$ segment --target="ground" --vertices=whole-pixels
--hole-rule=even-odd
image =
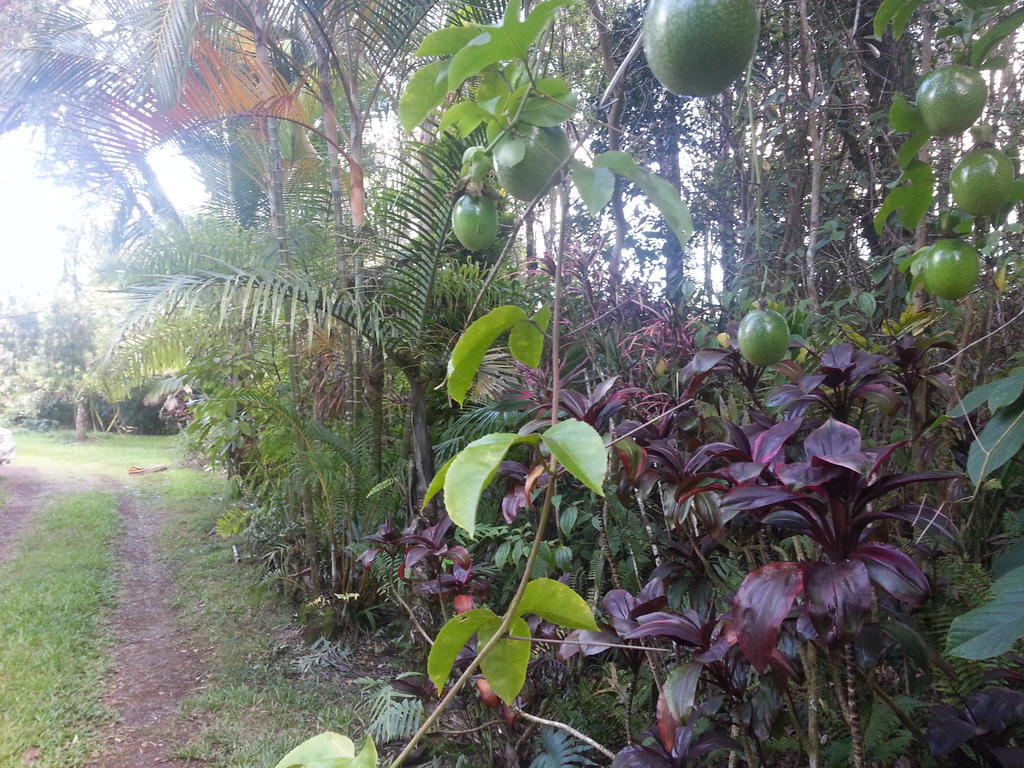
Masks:
[[[174,439],[99,435],[82,446],[62,435],[36,435],[18,434],[18,456],[13,464],[0,467],[0,627],[0,768],[136,768],[206,766],[229,768],[271,768],[290,747],[322,730],[364,731],[351,705],[360,688],[377,688],[392,670],[349,655],[342,686],[335,667],[323,669],[324,654],[310,655],[294,625],[292,607],[268,586],[258,587],[256,569],[236,563],[231,544],[213,533],[213,524],[226,507],[224,482],[214,473],[177,466]],[[130,476],[128,467],[166,466],[168,471]]]

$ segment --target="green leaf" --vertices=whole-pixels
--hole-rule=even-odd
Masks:
[[[570,160],[570,167],[573,181],[588,210],[592,215],[596,215],[609,203],[614,192],[615,179],[611,170],[607,168],[592,168],[576,160]]]
[[[453,91],[466,79],[474,76],[492,64],[504,61],[514,61],[526,58],[532,45],[560,7],[567,5],[572,0],[545,0],[536,5],[524,21],[519,21],[518,4],[509,3],[502,25],[477,25],[479,35],[466,43],[452,59],[448,77],[449,86]]]
[[[976,660],[992,658],[1009,650],[1017,639],[1024,636],[1024,566],[1012,570],[994,583],[993,588],[994,597],[992,601],[956,618],[950,626],[947,638],[947,648],[950,655]]]
[[[571,91],[567,83],[559,78],[549,78],[539,81],[536,85],[535,90],[544,95],[530,97],[520,113],[519,120],[526,123],[542,127],[555,127],[572,118],[575,113],[578,102],[577,98]]]
[[[276,768],[350,768],[352,760],[355,756],[355,745],[349,738],[343,735],[331,732],[325,732],[306,741],[291,751],[277,763]]]
[[[351,764],[351,768],[377,768],[377,764],[378,754],[373,740],[367,735],[363,748],[355,758]]]
[[[403,129],[408,133],[422,123],[431,112],[442,103],[449,90],[446,79],[448,63],[443,61],[435,61],[418,70],[412,77],[399,102],[399,115]]]
[[[1024,397],[1013,405],[997,410],[976,440],[971,446],[968,457],[967,467],[968,475],[977,487],[986,477],[1012,459],[1024,444]]]
[[[551,311],[549,307],[543,307],[534,317],[532,321],[528,320],[521,321],[512,327],[509,336],[509,346],[511,354],[520,362],[535,369],[540,365],[545,338],[544,334],[550,321]]]
[[[993,411],[1014,404],[1024,392],[1024,368],[1018,368],[1006,376],[993,382],[994,386],[988,398],[989,409]]]
[[[491,688],[501,699],[511,706],[524,686],[532,648],[530,642],[517,640],[501,639],[481,662],[481,669]],[[509,626],[509,634],[520,637],[531,637],[529,626],[522,618],[516,617]],[[495,616],[495,621],[480,628],[478,644],[481,648],[489,641],[500,624],[500,620]]]
[[[889,121],[894,131],[901,132],[926,132],[921,114],[917,107],[909,104],[902,93],[896,92],[893,97],[889,113]]]
[[[455,458],[454,456],[445,462],[432,480],[428,488],[422,503],[424,507],[439,492],[443,489],[448,470]]]
[[[505,305],[494,309],[471,324],[462,335],[453,350],[448,364],[447,379],[447,387],[449,395],[452,399],[461,404],[473,381],[485,354],[497,338],[516,324],[527,319],[525,311],[514,305]]]
[[[927,143],[931,136],[926,132],[919,132],[911,135],[902,143],[897,153],[897,157],[900,167],[905,169],[917,156],[920,151]]]
[[[1015,569],[1024,565],[1024,542],[1018,541],[1008,545],[1002,549],[993,557],[992,566],[992,573],[995,578],[1000,578]]]
[[[543,433],[542,439],[553,455],[565,469],[596,493],[604,496],[603,485],[607,469],[607,451],[600,435],[589,424],[573,419],[558,423]]]
[[[581,596],[565,584],[555,580],[543,578],[530,581],[525,588],[523,597],[518,607],[518,615],[532,613],[545,620],[566,628],[598,630],[591,608]]]
[[[424,39],[419,48],[415,53],[416,56],[443,56],[455,54],[461,50],[468,42],[478,36],[482,30],[476,25],[466,25],[464,26],[453,26],[438,30],[430,34]]]
[[[882,38],[886,29],[891,22],[893,29],[893,35],[897,40],[902,36],[909,21],[918,7],[922,4],[923,0],[883,0],[873,20],[873,30],[875,37]]]
[[[429,652],[427,663],[428,676],[440,693],[458,655],[469,640],[485,624],[495,622],[500,623],[500,619],[489,609],[474,609],[453,617],[439,631]]]
[[[659,209],[669,226],[673,231],[682,246],[686,244],[693,233],[693,225],[689,210],[681,198],[677,189],[667,180],[640,167],[631,156],[624,152],[610,150],[595,157],[594,166],[606,168],[633,181]]]
[[[438,131],[442,133],[452,128],[459,137],[466,138],[483,122],[490,118],[490,114],[474,101],[466,100],[457,103],[445,111],[440,121]]]
[[[454,457],[447,470],[444,481],[445,503],[449,515],[453,522],[473,536],[475,532],[475,521],[480,495],[494,477],[509,448],[516,443],[519,436],[512,433],[492,433],[474,441]]]
[[[993,26],[970,47],[970,64],[977,68],[998,44],[1011,35],[1024,23],[1024,8],[1014,12]]]
[[[877,303],[873,294],[868,292],[862,292],[858,297],[858,305],[861,310],[866,316],[871,317],[873,316],[877,308]]]
[[[899,210],[902,228],[913,231],[930,206],[934,192],[934,178],[931,166],[918,160],[913,160],[889,192],[874,219],[876,233],[881,234],[890,215]]]
[[[523,139],[509,137],[507,133],[505,138],[496,145],[494,151],[494,160],[498,165],[510,168],[520,163],[525,156],[526,148],[526,143]]]

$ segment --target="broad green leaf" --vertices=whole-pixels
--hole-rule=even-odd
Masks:
[[[343,735],[331,732],[325,732],[306,741],[291,751],[277,763],[276,768],[350,768],[352,760],[355,756],[355,745],[349,738]]]
[[[996,579],[1000,578],[1015,569],[1024,565],[1024,541],[1018,541],[1003,548],[993,557],[992,568],[992,574]]]
[[[542,439],[553,455],[565,469],[596,493],[604,496],[603,485],[607,469],[607,450],[601,437],[593,427],[583,422],[570,418],[555,425],[542,434]]]
[[[930,165],[918,160],[913,160],[888,193],[874,220],[874,226],[877,233],[881,234],[890,215],[899,210],[901,225],[905,230],[913,231],[930,206],[934,192],[934,176]]]
[[[424,506],[439,492],[443,489],[448,470],[455,457],[453,456],[444,463],[432,480],[428,488],[423,501]]]
[[[967,465],[968,474],[976,486],[980,485],[984,479],[1014,457],[1024,444],[1024,397],[1014,404],[997,410],[970,448]]]
[[[469,136],[481,123],[491,117],[477,102],[466,100],[457,103],[445,111],[440,121],[438,130],[441,134],[452,128],[458,136],[463,138]]]
[[[994,386],[989,395],[988,400],[989,409],[993,411],[1010,405],[1016,402],[1024,392],[1024,368],[1018,368],[1006,376],[993,382]]]
[[[528,318],[525,311],[516,306],[506,305],[494,309],[470,325],[459,339],[454,348],[448,364],[447,387],[449,395],[452,399],[461,404],[472,383],[485,354],[497,338],[516,324]]]
[[[550,78],[539,81],[536,85],[536,91],[544,95],[536,95],[530,97],[520,113],[519,120],[526,123],[543,127],[555,127],[572,118],[575,113],[578,100],[565,81],[559,78]]]
[[[491,688],[503,701],[510,705],[514,705],[515,700],[525,684],[532,643],[520,640],[501,639],[481,663],[481,669]],[[500,624],[500,620],[496,616],[494,621],[480,628],[478,644],[481,648],[489,641]],[[529,626],[522,618],[516,617],[509,626],[509,634],[520,637],[531,637]]]
[[[970,62],[972,66],[978,67],[998,44],[1011,35],[1024,23],[1024,8],[1014,12],[990,28],[970,48]]]
[[[992,601],[956,618],[950,626],[947,638],[947,652],[951,655],[969,659],[980,660],[995,657],[1009,650],[1018,638],[1024,637],[1024,567],[1017,567],[996,581],[993,587],[994,596]]]
[[[377,768],[377,764],[378,754],[373,740],[367,735],[363,748],[351,763],[351,768]]]
[[[507,133],[505,138],[495,146],[494,153],[494,160],[498,165],[510,168],[520,163],[525,156],[526,148],[526,142],[520,138],[511,138]]]
[[[475,609],[455,616],[446,623],[438,633],[428,655],[427,666],[428,675],[440,694],[458,655],[469,640],[484,624],[501,621],[490,609]]]
[[[435,31],[425,38],[416,52],[415,56],[443,56],[456,54],[471,40],[480,35],[481,28],[475,25],[449,27]]]
[[[858,306],[865,315],[869,317],[873,316],[877,308],[877,303],[873,294],[868,292],[862,292],[858,297]]]
[[[555,580],[543,578],[533,580],[528,583],[518,608],[519,615],[531,613],[560,626],[575,629],[598,630],[591,608],[581,596],[565,584]]]
[[[442,103],[449,90],[447,83],[447,73],[448,63],[444,61],[435,61],[418,70],[412,77],[399,102],[399,115],[403,129],[408,133],[422,123],[431,112]]]
[[[916,106],[910,105],[902,94],[898,92],[894,94],[889,113],[889,121],[894,131],[901,132],[925,132],[925,128],[922,116]]]
[[[589,212],[594,215],[598,214],[610,201],[614,190],[615,180],[613,172],[607,168],[592,168],[576,160],[570,160],[570,167],[573,181]]]
[[[513,326],[509,335],[509,349],[515,359],[532,368],[536,368],[540,365],[545,338],[544,334],[550,321],[551,311],[549,307],[543,307],[534,317],[532,321],[522,321]]]
[[[883,0],[873,20],[873,30],[875,37],[882,38],[887,27],[892,24],[894,37],[898,40],[904,32],[908,23],[918,7],[922,4],[923,0]]]
[[[519,436],[512,433],[492,433],[474,441],[453,458],[448,467],[444,481],[445,503],[449,516],[455,524],[473,536],[475,532],[476,513],[481,493],[492,480],[511,445],[515,444]]]
[[[514,61],[526,58],[530,48],[540,33],[547,25],[560,7],[568,4],[571,0],[546,0],[536,5],[524,21],[519,21],[519,8],[512,3],[506,8],[506,15],[501,25],[481,25],[477,27],[481,34],[467,42],[452,58],[448,76],[449,89],[454,90],[465,80],[476,75],[492,64],[505,61]]]
[[[931,136],[926,132],[922,131],[911,135],[901,144],[897,154],[898,161],[901,168],[906,168],[917,156],[920,151],[927,143]]]
[[[693,232],[693,225],[689,210],[681,198],[678,190],[667,180],[640,167],[628,153],[617,151],[609,151],[595,157],[594,166],[607,168],[618,174],[629,178],[644,192],[661,213],[681,244],[685,246]]]

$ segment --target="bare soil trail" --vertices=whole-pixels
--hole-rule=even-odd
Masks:
[[[180,626],[171,601],[176,590],[173,579],[159,547],[161,521],[149,505],[140,504],[131,491],[123,491],[118,508],[124,525],[119,552],[122,568],[117,610],[113,622],[116,638],[115,663],[105,700],[119,715],[119,720],[107,729],[101,752],[92,763],[93,768],[151,768],[155,766],[186,768],[203,764],[196,761],[172,759],[169,755],[173,746],[183,744],[197,728],[179,718],[179,706],[182,700],[200,689],[205,675],[205,649],[195,647]]]
[[[3,488],[7,496],[6,503],[0,506],[0,565],[13,555],[31,519],[37,510],[44,492],[43,476],[36,468],[11,464],[0,469],[4,478]]]

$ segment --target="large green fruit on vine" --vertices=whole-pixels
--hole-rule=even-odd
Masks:
[[[953,168],[950,179],[950,189],[955,203],[965,212],[975,216],[989,216],[1010,199],[1014,178],[1014,168],[1008,157],[998,149],[990,148],[980,148],[968,152]]]
[[[495,202],[488,197],[466,194],[459,198],[455,204],[452,214],[452,222],[454,233],[461,244],[469,250],[478,251],[490,247],[497,238],[498,218]]]
[[[650,69],[663,86],[677,95],[708,96],[720,93],[745,71],[756,49],[759,30],[759,15],[756,0],[650,0],[643,25],[643,45]]]
[[[790,334],[788,324],[782,315],[772,310],[754,310],[745,315],[739,326],[737,338],[741,356],[753,365],[764,366],[773,364],[781,360],[787,352]]]
[[[939,137],[958,136],[972,126],[982,114],[988,96],[986,83],[978,70],[964,65],[948,65],[932,71],[920,81],[916,94],[916,102],[925,126],[931,135]]]
[[[924,261],[922,272],[925,290],[932,295],[942,298],[954,300],[962,298],[972,290],[980,274],[980,255],[974,247],[964,241],[954,238],[946,238],[936,241],[923,255]]]
[[[562,174],[570,154],[569,140],[560,127],[540,127],[529,125],[522,125],[508,131],[495,145],[493,154],[495,171],[500,185],[512,196],[523,201],[531,201],[554,185]],[[515,163],[508,159],[514,157]],[[522,148],[521,154],[516,148]],[[515,143],[522,142],[522,147]]]

